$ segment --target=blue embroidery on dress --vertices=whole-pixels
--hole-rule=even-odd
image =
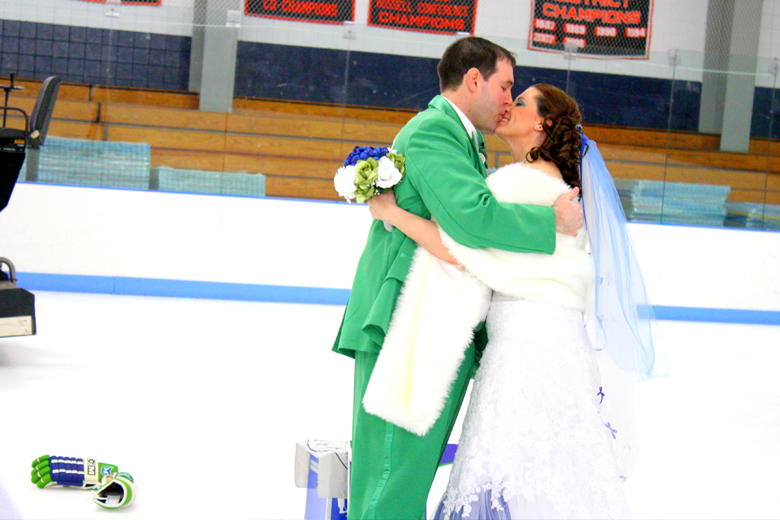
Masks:
[[[617,430],[612,428],[610,423],[606,423],[605,425],[610,431],[613,437],[613,439],[616,439],[616,436]]]

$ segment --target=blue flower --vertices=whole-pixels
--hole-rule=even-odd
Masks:
[[[385,156],[389,153],[389,149],[386,147],[356,146],[353,150],[347,157],[344,162],[344,166],[350,166],[348,165],[356,166],[357,162],[361,160],[366,161],[369,157],[378,160]]]
[[[360,203],[364,202],[372,198],[375,193],[380,193],[395,186],[405,176],[404,156],[387,147],[356,146],[344,161],[344,166],[337,171],[334,181],[337,192],[348,201],[353,199]]]

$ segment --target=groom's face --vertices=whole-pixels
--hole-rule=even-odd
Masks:
[[[481,131],[494,132],[506,112],[513,102],[511,90],[514,80],[512,63],[507,60],[499,59],[497,63],[497,71],[487,80],[482,82],[481,87],[477,93],[476,110],[472,112],[472,121]]]

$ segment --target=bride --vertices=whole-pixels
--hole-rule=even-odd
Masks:
[[[631,391],[638,376],[649,377],[655,374],[650,314],[643,286],[624,227],[622,209],[610,215],[608,201],[613,187],[594,142],[589,145],[598,167],[588,177],[579,175],[584,138],[580,131],[581,116],[576,102],[558,88],[540,83],[520,94],[494,133],[509,145],[514,162],[488,177],[487,182],[496,197],[503,202],[551,205],[558,196],[571,190],[582,190],[586,221],[591,237],[592,255],[584,229],[575,237],[558,234],[554,255],[512,253],[494,250],[473,250],[457,244],[432,222],[399,209],[391,191],[374,197],[368,204],[373,217],[391,224],[411,238],[446,271],[453,264],[488,287],[487,329],[490,340],[481,358],[447,490],[435,514],[435,519],[626,518],[632,516],[622,486],[635,460],[638,446]],[[414,285],[415,264],[405,284]],[[413,287],[404,286],[404,296],[411,299]],[[444,321],[437,326],[450,328]]]

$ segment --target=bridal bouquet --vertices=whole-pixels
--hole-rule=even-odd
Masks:
[[[377,193],[390,189],[400,182],[405,175],[404,156],[389,148],[383,147],[357,146],[347,157],[344,162],[344,166],[339,168],[334,178],[335,190],[350,203],[353,199],[360,203],[370,200]]]

